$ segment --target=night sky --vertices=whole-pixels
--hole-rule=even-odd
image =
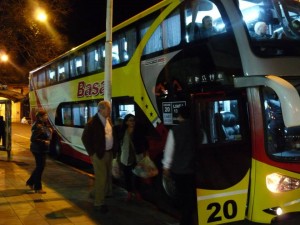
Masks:
[[[106,21],[106,4],[107,0],[74,0],[71,1],[73,12],[70,14],[69,21],[66,22],[67,26],[69,41],[71,43],[75,46],[80,44],[88,40],[105,31]],[[116,25],[122,22],[140,12],[152,6],[161,1],[162,0],[113,0],[113,24]]]

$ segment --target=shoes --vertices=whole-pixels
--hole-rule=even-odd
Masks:
[[[99,206],[94,206],[94,210],[98,212],[105,213],[109,212],[108,211],[108,209],[107,205],[101,205]]]
[[[45,191],[41,189],[42,190],[35,190],[35,193],[42,194],[46,194],[46,191]]]
[[[26,184],[26,186],[27,186],[31,189],[29,190],[34,190],[34,186],[32,185]]]

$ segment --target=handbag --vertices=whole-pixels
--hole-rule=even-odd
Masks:
[[[153,161],[152,161],[148,155],[147,155],[141,159],[137,164],[132,171],[136,176],[144,178],[148,178],[153,177],[157,175],[158,175],[158,170],[156,166]]]
[[[114,158],[112,161],[112,176],[117,179],[120,179],[121,178],[123,174],[121,169],[120,166],[119,162],[118,162],[117,158]]]

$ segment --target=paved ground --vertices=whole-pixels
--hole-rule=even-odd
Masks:
[[[25,183],[29,176],[35,165],[33,158],[30,152],[26,141],[23,142],[21,136],[14,136],[14,130],[13,128],[12,158],[8,162],[6,152],[0,151],[0,225],[57,225],[67,225],[71,224],[82,225],[92,225],[96,224],[103,225],[163,225],[178,222],[172,216],[166,214],[150,203],[145,201],[138,202],[134,201],[128,203],[124,201],[126,193],[122,188],[114,187],[114,197],[108,199],[109,212],[106,214],[102,214],[93,210],[93,201],[89,197],[89,192],[92,188],[94,179],[90,175],[51,159],[47,159],[47,164],[43,178],[43,184],[47,194],[42,195],[40,194],[31,193],[25,185]]]

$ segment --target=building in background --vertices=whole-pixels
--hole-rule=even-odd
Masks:
[[[20,96],[19,94],[24,95],[24,99],[20,101],[16,100],[12,100],[12,107],[11,122],[20,122],[23,117],[24,117],[28,118],[30,114],[29,113],[30,108],[29,110],[28,91],[28,85],[26,84],[10,84],[1,88],[3,91],[3,89],[11,91],[16,92],[18,93],[18,97]],[[4,116],[5,118],[5,106],[4,104],[0,104],[0,116]],[[5,94],[1,94],[1,90],[0,93],[0,100],[5,100],[10,98],[6,98]]]

